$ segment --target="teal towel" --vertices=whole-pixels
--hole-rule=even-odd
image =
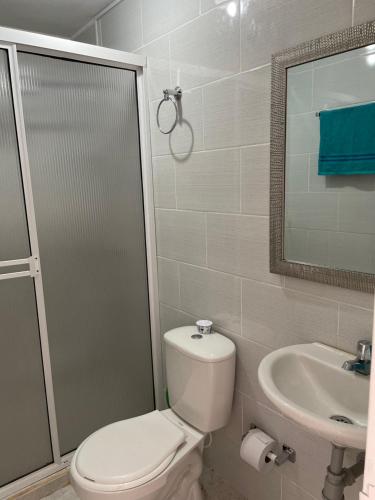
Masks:
[[[347,107],[339,109],[320,111],[320,144],[318,170],[318,175],[342,175],[375,174],[375,103]]]

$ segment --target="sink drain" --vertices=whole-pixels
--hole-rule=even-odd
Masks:
[[[347,417],[342,415],[333,415],[329,418],[331,419],[338,422],[349,424],[353,424],[353,421]]]

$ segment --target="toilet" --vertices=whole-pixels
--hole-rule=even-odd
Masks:
[[[235,347],[232,341],[219,333],[211,333],[210,322],[201,321],[195,326],[181,327],[168,331],[164,336],[167,381],[170,409],[152,412],[133,418],[113,423],[98,430],[88,437],[77,449],[72,460],[70,473],[72,485],[81,500],[203,500],[199,480],[202,470],[202,456],[203,442],[206,434],[226,426],[230,417],[234,385],[235,363]]]

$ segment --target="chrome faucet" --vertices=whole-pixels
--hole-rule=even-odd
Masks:
[[[368,376],[370,373],[371,365],[372,345],[371,341],[367,340],[360,340],[357,344],[357,357],[352,360],[345,361],[342,366],[343,369],[349,371],[353,371],[360,374]]]

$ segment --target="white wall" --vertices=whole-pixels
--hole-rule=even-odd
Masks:
[[[125,0],[107,18],[99,21],[103,40],[111,40],[116,48],[136,51],[149,56],[152,145],[156,207],[161,322],[162,331],[179,325],[190,324],[198,318],[211,318],[218,329],[235,341],[238,351],[236,393],[232,419],[227,428],[215,434],[213,445],[205,454],[206,467],[205,484],[214,500],[245,497],[250,500],[308,500],[319,498],[330,450],[329,443],[309,434],[278,414],[262,393],[257,381],[257,365],[266,354],[281,346],[302,342],[321,341],[353,352],[356,339],[371,337],[372,296],[356,292],[270,274],[268,268],[269,115],[270,109],[270,56],[274,52],[301,42],[375,17],[375,2],[369,0],[331,0],[242,0],[241,7],[238,0]],[[266,476],[255,472],[239,459],[240,437],[251,421],[297,449],[297,463],[285,465]],[[178,82],[183,88],[183,121],[169,138],[159,133],[155,125],[155,110],[164,87],[174,87]],[[346,500],[357,499],[358,485],[348,489]]]
[[[97,42],[97,34],[96,23],[95,21],[96,20],[92,21],[81,31],[74,38],[75,40],[80,42],[92,44],[96,44]]]

